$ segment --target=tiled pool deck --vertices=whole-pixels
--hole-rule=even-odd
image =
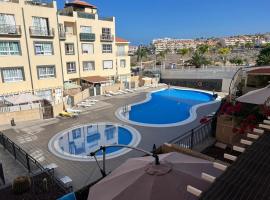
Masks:
[[[115,117],[115,113],[116,109],[122,106],[144,100],[146,97],[147,91],[143,91],[130,94],[105,98],[107,97],[97,97],[101,99],[96,105],[90,108],[85,112],[81,114],[78,118],[62,119],[53,119],[42,121],[23,123],[18,123],[18,126],[13,129],[9,128],[3,131],[8,137],[36,159],[43,165],[54,163],[58,165],[55,174],[60,177],[66,175],[72,178],[73,184],[75,190],[92,182],[102,176],[101,175],[95,162],[84,162],[65,160],[57,157],[48,150],[48,141],[58,132],[76,125],[94,122],[103,122],[105,121],[126,124]],[[202,106],[197,110],[198,118],[192,123],[181,126],[163,128],[145,127],[128,124],[141,132],[142,139],[138,147],[150,151],[152,148],[153,144],[160,145],[174,138],[199,125],[200,118],[216,110],[218,104],[211,104],[213,105]],[[107,172],[116,168],[128,158],[143,155],[135,151],[130,151],[130,152],[122,156],[113,159],[107,160],[106,165]],[[156,88],[148,89],[148,91],[158,89]]]

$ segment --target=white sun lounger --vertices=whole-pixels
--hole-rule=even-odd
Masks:
[[[127,94],[128,92],[122,90],[118,90],[120,93]]]
[[[68,108],[67,109],[66,108],[67,112],[74,113],[81,113],[83,111],[81,110]]]
[[[112,97],[112,95],[110,94],[105,94],[104,96],[108,97]]]
[[[122,94],[121,93],[109,91],[108,93],[115,96],[118,95]]]
[[[134,91],[130,89],[125,89],[125,91],[132,93],[134,93]]]

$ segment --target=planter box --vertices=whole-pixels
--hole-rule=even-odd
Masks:
[[[217,141],[230,145],[234,145],[234,144],[238,143],[241,137],[238,133],[233,133],[233,127],[236,125],[233,119],[229,116],[221,115],[223,116],[219,116],[217,120],[216,137]]]

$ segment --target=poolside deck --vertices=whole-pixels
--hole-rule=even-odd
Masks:
[[[73,185],[75,190],[98,179],[101,175],[97,167],[95,162],[82,162],[65,160],[57,157],[48,150],[48,143],[52,136],[65,129],[81,124],[95,122],[114,122],[123,124],[127,124],[119,120],[115,117],[115,113],[116,109],[122,106],[144,100],[148,91],[153,90],[157,90],[157,88],[152,88],[144,91],[118,96],[109,97],[98,97],[100,101],[94,106],[88,109],[77,118],[61,119],[53,119],[35,122],[23,123],[17,123],[18,125],[14,128],[9,128],[3,132],[13,141],[23,148],[27,152],[44,165],[51,163],[56,163],[58,167],[55,174],[60,177],[67,175],[73,179]],[[138,147],[151,151],[153,144],[160,145],[174,138],[199,125],[200,118],[216,110],[218,106],[217,104],[214,104],[201,107],[197,110],[198,118],[194,122],[178,127],[161,128],[145,127],[128,124],[141,132],[142,139]],[[107,161],[106,164],[107,171],[110,171],[116,168],[128,158],[133,157],[140,156],[141,154],[135,151],[131,151],[124,155]]]

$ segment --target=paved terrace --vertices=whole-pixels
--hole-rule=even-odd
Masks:
[[[23,148],[27,152],[44,165],[51,163],[55,163],[59,166],[56,170],[56,175],[60,177],[66,175],[70,176],[73,181],[73,185],[75,190],[88,184],[101,177],[100,171],[98,169],[95,162],[82,162],[65,160],[57,157],[48,150],[48,141],[57,133],[68,128],[81,124],[94,122],[103,122],[105,121],[126,124],[115,117],[115,113],[116,109],[124,105],[144,100],[148,91],[153,90],[157,90],[157,88],[152,88],[145,91],[138,92],[119,96],[109,97],[96,97],[101,100],[96,105],[92,107],[75,119],[71,118],[67,119],[59,119],[59,118],[29,123],[18,124],[15,128],[9,128],[3,132],[13,141]],[[206,115],[217,109],[218,104],[201,107],[197,110],[198,119],[192,123],[178,127],[162,128],[157,128],[137,126],[128,124],[136,129],[141,133],[142,139],[138,147],[150,151],[152,148],[153,144],[160,145],[176,137],[197,126],[201,117]],[[124,155],[113,159],[107,160],[106,165],[107,171],[110,171],[116,168],[128,158],[141,156],[142,154],[135,151],[131,151]]]

